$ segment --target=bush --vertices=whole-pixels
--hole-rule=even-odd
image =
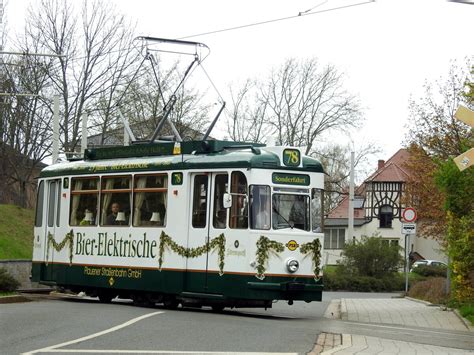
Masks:
[[[395,273],[389,273],[380,278],[370,276],[354,275],[348,272],[346,268],[339,266],[335,268],[331,267],[329,270],[325,268],[323,280],[324,289],[328,291],[334,291],[339,290],[344,291],[367,292],[385,292],[400,291],[404,289],[404,278],[403,274]]]
[[[16,290],[20,285],[20,283],[9,274],[6,269],[2,268],[0,268],[0,291],[7,292],[11,292]]]
[[[418,266],[412,269],[412,272],[419,275],[427,277],[446,277],[447,269],[446,267],[442,266],[421,265]]]
[[[362,237],[362,241],[355,241],[345,245],[342,254],[343,258],[341,263],[352,275],[367,276],[381,278],[385,275],[397,272],[403,261],[403,258],[400,252],[402,248],[397,245],[392,245],[379,236],[375,235],[371,237]]]
[[[436,277],[434,278],[430,278],[423,281],[416,282],[409,290],[408,296],[415,298],[424,300],[429,302],[438,304],[447,302],[449,296],[446,293],[446,279],[441,277]]]

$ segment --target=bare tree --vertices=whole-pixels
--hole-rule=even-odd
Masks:
[[[48,78],[46,69],[36,56],[25,56],[21,59],[10,58],[4,63],[0,91],[4,93],[10,93],[12,96],[2,96],[0,100],[0,115],[1,119],[0,138],[0,151],[2,182],[7,189],[2,188],[2,192],[8,191],[12,201],[23,207],[31,207],[31,201],[33,197],[29,192],[34,190],[35,184],[33,180],[42,165],[42,160],[49,154],[50,140],[50,118],[40,95],[41,91],[46,85]]]
[[[336,207],[342,198],[348,194],[349,188],[350,164],[350,157],[351,151],[355,152],[354,164],[355,176],[367,176],[373,168],[368,165],[369,161],[369,157],[375,155],[381,151],[379,147],[369,142],[363,145],[360,145],[355,149],[349,145],[343,146],[344,145],[333,144],[319,148],[315,154],[320,160],[327,175],[325,182],[325,198],[324,205],[326,214]],[[356,180],[356,184],[362,182]]]
[[[271,128],[266,125],[263,119],[265,115],[268,106],[265,101],[260,102],[256,94],[257,89],[256,82],[249,79],[243,85],[235,94],[232,87],[229,88],[232,105],[230,109],[230,118],[227,123],[227,131],[231,139],[235,141],[258,142],[262,142],[265,138],[266,134],[270,133]]]
[[[305,147],[307,155],[314,152],[314,143],[318,137],[331,130],[346,130],[359,126],[362,120],[361,109],[355,96],[349,94],[343,88],[343,76],[332,66],[321,67],[316,59],[312,58],[306,61],[288,60],[277,70],[273,70],[267,82],[257,82],[258,92],[254,102],[260,109],[249,109],[258,116],[240,112],[248,110],[248,106],[243,104],[243,97],[251,93],[248,82],[238,93],[234,105],[233,120],[231,128],[239,127],[258,127],[258,122],[262,125],[262,129],[277,135],[280,144]],[[247,123],[235,122],[239,120]]]
[[[99,1],[83,1],[80,10],[80,17],[76,15],[72,2],[57,0],[42,0],[36,5],[29,8],[27,21],[25,29],[25,37],[39,42],[43,50],[67,56],[59,58],[59,64],[51,66],[49,73],[49,77],[53,84],[52,91],[60,93],[62,105],[62,119],[60,124],[62,135],[61,140],[65,151],[74,151],[80,140],[80,125],[82,113],[89,111],[96,112],[95,103],[100,97],[104,103],[104,98],[111,97],[113,92],[118,89],[127,69],[128,52],[131,48],[131,27],[126,21],[124,15],[118,15],[110,3]],[[105,104],[106,116],[111,109],[110,104]]]

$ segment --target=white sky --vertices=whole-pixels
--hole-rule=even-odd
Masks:
[[[366,122],[363,128],[350,138],[356,142],[371,140],[384,149],[379,159],[387,159],[401,147],[408,116],[407,106],[410,93],[419,98],[425,80],[433,81],[447,75],[451,60],[456,59],[461,63],[474,54],[473,41],[474,6],[438,0],[379,0],[372,3],[243,29],[189,38],[193,41],[203,42],[211,48],[211,54],[204,63],[205,69],[223,95],[227,94],[226,85],[253,77],[265,78],[272,67],[278,67],[289,57],[302,58],[317,57],[322,64],[331,63],[346,74],[346,86],[349,91],[359,96],[365,111]],[[301,0],[297,1],[267,0],[241,0],[237,1],[209,0],[174,0],[170,1],[136,0],[111,0],[117,5],[117,9],[138,21],[138,34],[166,38],[178,38],[258,22],[293,16],[319,5],[314,11],[354,4],[365,0]],[[27,0],[9,0],[7,14],[10,27],[21,27]],[[230,97],[223,96],[229,103]]]

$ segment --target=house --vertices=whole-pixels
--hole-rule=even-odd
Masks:
[[[400,149],[388,161],[379,160],[377,170],[364,181],[356,190],[354,196],[354,232],[352,236],[348,235],[348,217],[349,197],[345,196],[341,201],[326,217],[324,231],[325,264],[335,264],[341,259],[340,255],[344,244],[356,240],[360,240],[362,236],[380,235],[387,242],[405,247],[405,237],[402,233],[402,212],[405,207],[404,200],[405,185],[410,173],[405,164],[409,157],[409,152],[405,149]],[[440,260],[446,262],[447,258],[440,244],[434,240],[412,235],[409,239],[409,248],[411,257]]]

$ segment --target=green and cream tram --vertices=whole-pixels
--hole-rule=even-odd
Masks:
[[[324,173],[320,163],[313,158],[305,156],[296,148],[208,140],[201,141],[158,143],[86,150],[83,160],[74,160],[49,166],[42,171],[39,180],[35,226],[32,276],[34,281],[85,293],[106,303],[115,297],[130,298],[137,302],[164,303],[166,307],[187,306],[212,306],[215,310],[227,307],[271,307],[274,300],[286,300],[290,304],[297,300],[321,301],[323,285],[320,272],[322,247],[322,201]]]

